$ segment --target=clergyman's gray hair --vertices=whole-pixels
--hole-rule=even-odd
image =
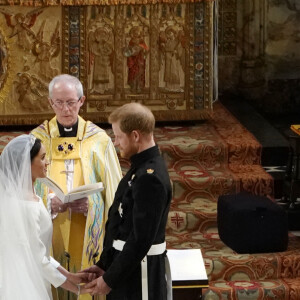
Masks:
[[[58,82],[61,82],[70,83],[74,85],[76,89],[77,93],[78,99],[82,97],[83,95],[83,88],[82,84],[79,79],[71,75],[67,74],[62,74],[53,78],[49,84],[49,98],[52,99],[52,93],[54,85]]]

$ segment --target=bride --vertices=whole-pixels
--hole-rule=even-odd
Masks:
[[[55,287],[59,286],[78,295],[87,292],[83,286],[80,290],[80,283],[85,280],[82,274],[74,274],[69,272],[49,255],[52,236],[52,220],[41,199],[35,193],[33,185],[36,179],[46,176],[48,162],[45,156],[45,149],[40,140],[30,135],[21,135],[8,143],[0,157],[0,300],[41,300],[52,299],[51,290],[51,284]]]

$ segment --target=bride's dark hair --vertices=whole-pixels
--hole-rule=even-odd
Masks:
[[[41,148],[41,140],[37,138],[36,137],[35,142],[30,151],[30,155],[31,163],[35,157],[36,157],[39,152]]]

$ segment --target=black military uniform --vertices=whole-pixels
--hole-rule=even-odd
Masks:
[[[97,265],[107,272],[103,276],[104,281],[113,289],[106,298],[117,300],[142,300],[141,269],[141,262],[148,252],[151,246],[155,244],[159,244],[165,242],[165,229],[172,195],[170,181],[166,166],[164,161],[160,155],[158,147],[154,146],[140,153],[136,154],[131,157],[131,168],[120,182],[116,192],[114,201],[110,209],[108,220],[106,224],[106,232],[104,242],[104,248]],[[159,255],[147,256],[148,272],[148,300],[162,300],[167,299],[167,295],[165,273],[165,264],[164,260],[166,253]],[[118,251],[112,246],[114,240],[120,240],[126,242],[122,251]]]

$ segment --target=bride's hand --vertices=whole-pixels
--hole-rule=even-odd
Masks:
[[[68,277],[68,281],[69,280],[73,283],[77,285],[77,284],[89,282],[88,281],[89,274],[85,273],[69,273]]]
[[[51,199],[51,213],[54,214],[65,212],[68,207],[68,204],[65,204],[56,196]]]

